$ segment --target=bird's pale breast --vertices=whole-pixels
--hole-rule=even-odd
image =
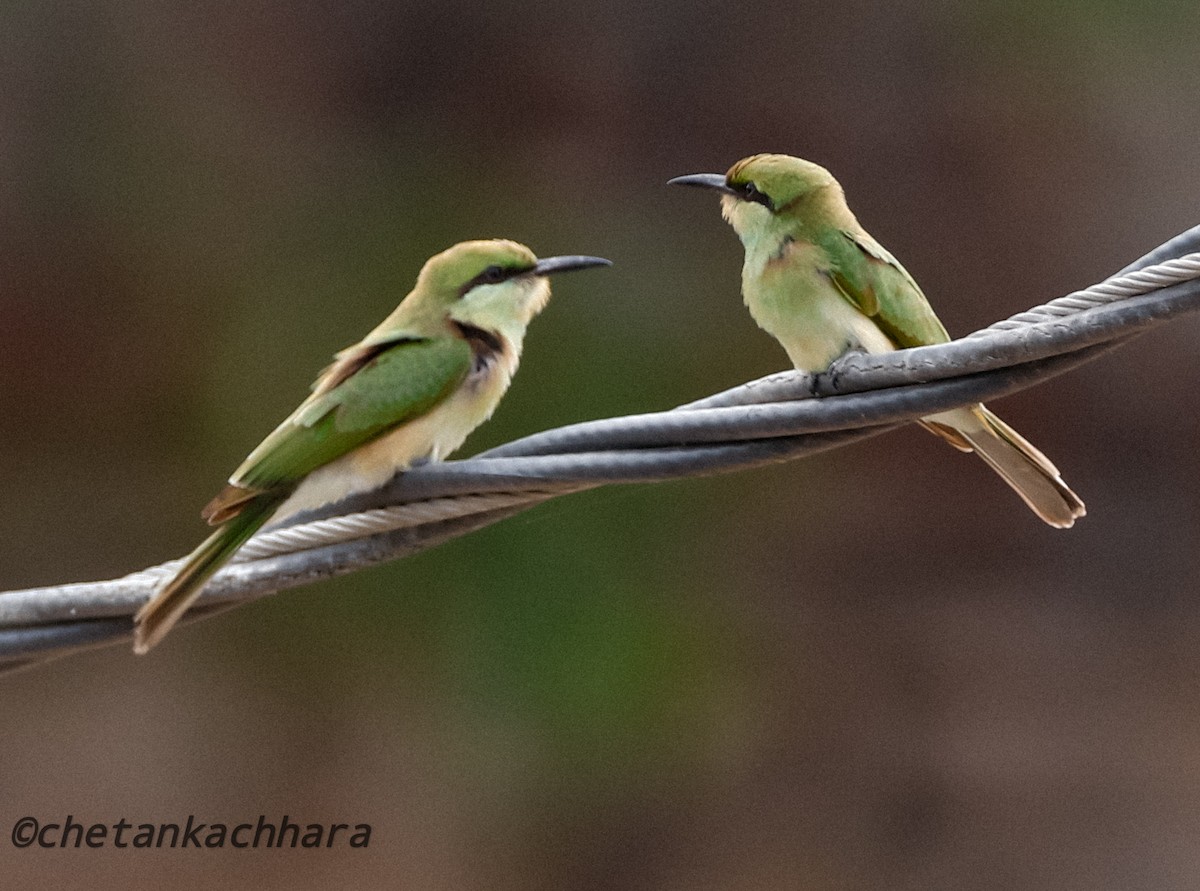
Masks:
[[[743,291],[746,303],[755,321],[782,344],[796,369],[821,372],[848,350],[859,349],[875,353],[892,351],[896,347],[871,319],[862,313],[839,292],[827,273],[828,259],[820,248],[811,244],[792,241],[783,252],[747,252],[743,275]]]

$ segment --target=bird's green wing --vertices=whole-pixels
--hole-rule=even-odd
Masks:
[[[401,339],[348,350],[320,377],[312,395],[250,454],[229,481],[236,486],[259,491],[294,484],[315,469],[429,410],[455,389],[471,370],[472,350],[463,339],[450,337]]]
[[[886,335],[899,347],[909,347],[949,341],[949,335],[913,278],[889,251],[864,232],[837,231],[823,246],[831,259],[830,277],[841,293],[863,313],[873,318]]]

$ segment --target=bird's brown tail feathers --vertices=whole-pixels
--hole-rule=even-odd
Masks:
[[[959,448],[968,445],[1010,486],[1043,521],[1056,528],[1068,528],[1086,512],[1084,503],[1063,481],[1057,469],[1049,459],[1008,425],[984,406],[979,405],[940,414],[923,421],[924,425]]]
[[[237,515],[227,521],[192,552],[177,573],[160,588],[152,599],[142,606],[134,618],[134,651],[138,654],[145,654],[164,637],[186,612],[199,595],[205,583],[270,517],[279,503],[279,498],[261,496],[255,500],[247,503]]]

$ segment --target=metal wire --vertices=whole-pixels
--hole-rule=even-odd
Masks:
[[[296,517],[257,535],[207,586],[187,620],[191,622],[263,595],[411,554],[511,516],[551,497],[614,483],[648,482],[726,472],[792,459],[854,442],[931,413],[1012,393],[1078,366],[1177,315],[1200,309],[1200,226],[1164,244],[1104,282],[1034,308],[951,343],[878,355],[852,355],[821,376],[785,371],[667,411],[576,424],[525,437],[468,459],[414,467],[385,487]],[[179,560],[113,580],[0,592],[0,671],[27,667],[52,658],[131,637],[131,616]]]

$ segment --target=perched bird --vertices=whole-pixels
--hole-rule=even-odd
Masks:
[[[340,352],[314,383],[311,394],[246,459],[201,513],[206,522],[220,527],[192,553],[181,567],[136,614],[134,652],[146,653],[173,627],[198,596],[203,585],[264,523],[380,486],[420,459],[440,460],[459,447],[470,432],[491,416],[517,369],[527,325],[550,299],[548,274],[610,264],[607,259],[567,255],[540,260],[525,246],[505,240],[463,242],[431,258],[420,271],[415,286],[393,312],[360,342]]]
[[[781,342],[797,370],[820,372],[851,350],[873,353],[950,341],[949,335],[909,272],[858,223],[846,202],[841,186],[827,170],[812,162],[781,154],[758,154],[735,163],[726,174],[699,174],[677,177],[669,183],[703,187],[721,192],[722,214],[738,234],[746,250],[741,280],[744,300],[757,324]],[[964,452],[975,451],[1048,525],[1066,529],[1085,513],[1084,503],[1065,485],[1057,469],[1041,452],[980,403],[928,416],[919,423]]]

